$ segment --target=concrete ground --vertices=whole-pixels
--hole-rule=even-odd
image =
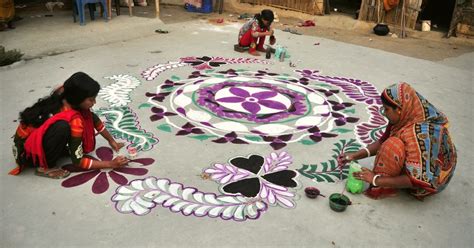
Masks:
[[[260,61],[246,54],[235,53],[232,49],[240,23],[218,26],[201,19],[169,24],[154,19],[120,16],[107,23],[99,20],[82,27],[72,23],[66,13],[61,17],[40,22],[29,21],[14,31],[0,34],[0,43],[26,52],[30,60],[0,70],[1,86],[1,161],[5,162],[0,171],[1,247],[238,247],[470,247],[474,242],[472,234],[474,227],[473,201],[469,194],[473,189],[471,162],[474,158],[470,151],[474,144],[472,132],[473,112],[473,52],[435,62],[314,36],[294,35],[280,31],[276,32],[278,42],[288,48],[291,58],[283,62],[273,59]],[[224,178],[216,184],[212,171],[207,169],[236,157],[245,157],[252,154],[267,157],[273,152],[287,152],[292,158],[287,170],[299,170],[303,164],[320,164],[331,159],[335,143],[361,138],[353,131],[355,126],[368,121],[371,113],[365,109],[369,106],[346,95],[334,84],[323,81],[329,77],[338,82],[354,82],[346,79],[358,79],[376,87],[379,92],[391,83],[408,82],[450,118],[450,131],[458,150],[458,164],[455,175],[449,186],[441,194],[420,202],[402,192],[397,197],[374,201],[362,195],[347,194],[353,203],[345,212],[337,213],[330,210],[327,198],[307,199],[304,194],[304,187],[317,186],[324,195],[342,191],[344,183],[331,176],[335,182],[311,180],[302,173],[296,178],[298,187],[280,189],[286,196],[276,203],[260,191],[258,197],[234,204],[238,197],[223,198]],[[136,163],[129,165],[136,175],[123,174],[131,184],[120,187],[109,177],[107,190],[104,182],[93,178],[80,186],[66,180],[54,180],[37,177],[31,168],[18,176],[6,175],[15,165],[10,148],[19,112],[77,71],[84,71],[100,82],[103,88],[116,89],[114,101],[110,90],[99,96],[95,111],[109,112],[109,122],[115,123],[114,113],[125,114],[132,125],[121,124],[115,127],[116,134],[129,144],[136,144],[144,140],[149,149],[139,152],[138,158],[152,158],[155,162],[145,168]],[[242,135],[251,145],[221,144],[212,141],[224,136],[224,132],[212,132],[195,122],[205,133],[201,136],[196,134],[176,135],[187,121],[174,110],[175,115],[153,121],[151,107],[165,108],[171,113],[176,105],[186,108],[199,105],[189,103],[185,95],[193,93],[200,84],[187,77],[195,70],[220,83],[221,77],[214,72],[233,69],[243,78],[251,78],[250,83],[260,81],[259,77],[285,80],[301,78],[298,69],[318,70],[308,86],[313,88],[339,90],[332,96],[319,95],[323,98],[353,103],[354,107],[343,113],[361,119],[356,123],[348,123],[340,128],[338,137],[325,139],[318,143],[294,141],[299,132],[290,130],[293,136],[286,146],[276,151],[265,141],[248,138],[251,134]],[[223,63],[213,71],[179,63],[181,58],[190,56],[212,56],[226,58],[214,60]],[[147,99],[146,92],[156,93],[167,79],[189,86],[178,95],[175,90],[161,102]],[[225,128],[229,133],[234,126],[238,134],[245,133],[242,128],[258,126],[245,123]],[[135,115],[113,107],[114,103],[128,107]],[[257,70],[272,72],[280,75],[254,75]],[[192,187],[207,195],[201,202],[199,192],[182,188]],[[170,34],[155,34],[154,29],[170,30]],[[190,118],[208,119],[202,111]],[[306,94],[299,85],[287,89]],[[36,29],[47,30],[42,36],[34,35]],[[209,122],[223,121],[227,119],[213,116]],[[365,166],[371,167],[371,159],[359,161]],[[154,75],[147,69],[159,64],[165,65],[154,69]],[[106,142],[98,137],[98,147],[106,146]],[[282,125],[269,128],[274,135]],[[186,110],[188,117],[200,110]],[[320,126],[334,129],[333,125],[325,123]],[[297,64],[295,68],[288,65],[289,60]],[[125,135],[124,129],[138,138]],[[267,80],[269,84],[278,85],[275,81]],[[239,60],[224,60],[231,58],[244,58]]]

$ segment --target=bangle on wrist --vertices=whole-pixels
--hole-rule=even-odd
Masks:
[[[375,182],[377,178],[381,176],[382,175],[377,175],[379,174],[375,175],[374,176],[372,180],[372,183],[371,183],[374,187],[378,187],[377,186]]]
[[[366,151],[367,155],[367,157],[370,157],[371,155],[370,150],[366,147],[362,148]]]

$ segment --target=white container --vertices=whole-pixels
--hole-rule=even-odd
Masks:
[[[423,32],[426,32],[430,31],[431,27],[431,21],[429,20],[422,20],[422,24],[421,29]]]

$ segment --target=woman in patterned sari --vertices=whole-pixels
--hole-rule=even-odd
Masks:
[[[457,156],[455,147],[448,131],[448,120],[446,116],[419,94],[407,83],[394,84],[385,89],[381,95],[383,105],[382,112],[389,121],[385,134],[378,141],[355,153],[342,154],[338,159],[341,164],[346,162],[376,155],[373,171],[364,167],[363,172],[353,173],[355,177],[371,184],[371,187],[365,192],[369,197],[377,199],[396,194],[397,189],[408,188],[410,193],[418,199],[441,192],[445,188],[452,178],[456,165]]]

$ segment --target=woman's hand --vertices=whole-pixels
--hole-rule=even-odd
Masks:
[[[122,156],[118,156],[111,161],[110,162],[110,167],[113,168],[117,168],[122,167],[128,164],[129,160],[126,157]]]
[[[270,38],[269,42],[270,40],[270,45],[274,45],[276,43],[276,39],[274,35],[272,35],[271,34]]]
[[[110,142],[109,143],[109,144],[111,147],[115,152],[119,152],[119,151],[123,146],[124,148],[124,143],[122,142],[116,142],[115,140]]]
[[[362,180],[371,184],[373,179],[375,175],[375,173],[368,169],[364,167],[362,167],[362,171],[358,172],[354,172],[353,175],[356,179]]]
[[[353,161],[354,159],[353,155],[355,154],[353,153],[342,153],[338,156],[337,161],[340,166],[341,164],[344,165],[349,162]]]

